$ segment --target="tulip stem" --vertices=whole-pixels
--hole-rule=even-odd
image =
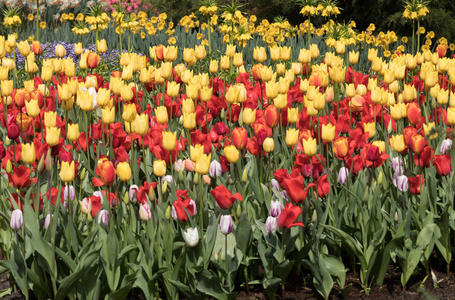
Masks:
[[[225,264],[227,276],[226,277],[227,285],[230,287],[229,269],[228,259],[227,242],[227,234],[225,234]],[[229,291],[230,289],[229,287]]]
[[[88,143],[90,135],[89,134],[88,120],[87,116],[88,112],[85,112],[84,115],[86,128],[87,132],[86,131],[87,147],[87,162],[88,170],[90,170],[90,159],[89,154],[90,156],[90,151]]]
[[[204,206],[202,194],[202,181],[201,183],[202,178],[198,178],[200,177],[200,174],[197,173],[198,181],[198,191],[197,196],[199,201],[200,213],[200,227],[203,234],[204,228],[203,224],[204,222],[204,215],[203,217],[204,211]]]

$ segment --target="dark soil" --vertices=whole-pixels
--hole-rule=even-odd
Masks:
[[[425,275],[418,280],[411,278],[406,290],[402,289],[400,278],[401,274],[399,270],[395,270],[391,265],[382,286],[377,285],[373,285],[368,296],[366,295],[361,286],[359,276],[349,272],[346,279],[347,286],[343,291],[338,285],[333,288],[329,299],[368,299],[377,300],[391,299],[398,300],[423,299],[427,300],[440,299],[455,299],[455,274],[451,273],[448,279],[444,273],[433,270],[439,283],[435,285],[430,275],[425,281]],[[307,277],[307,286],[304,286],[303,279],[296,292],[296,283],[290,283],[286,285],[285,299],[294,299],[317,300],[324,298],[312,287],[312,277]],[[237,299],[245,300],[254,299],[267,299],[267,296],[259,290],[253,290],[249,297],[245,291],[241,291]],[[281,288],[274,297],[281,300]]]

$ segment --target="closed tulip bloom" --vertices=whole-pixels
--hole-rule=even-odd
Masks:
[[[447,104],[449,100],[449,90],[440,89],[437,95],[437,103],[442,106]]]
[[[134,97],[134,93],[131,86],[125,84],[121,90],[121,96],[123,100],[123,101],[127,102],[131,101]]]
[[[288,122],[292,124],[297,123],[299,119],[298,112],[298,108],[288,108],[287,110],[287,114]]]
[[[52,78],[53,68],[49,66],[43,66],[41,73],[41,79],[45,82],[49,82]]]
[[[179,93],[180,85],[180,84],[174,81],[170,82],[168,82],[166,93],[169,97],[177,97]]]
[[[61,164],[61,169],[59,175],[61,180],[66,183],[72,182],[75,178],[75,162],[73,161],[70,163],[66,161],[62,161]]]
[[[155,176],[160,177],[164,176],[166,173],[166,164],[164,160],[155,160],[153,166],[153,172]]]
[[[162,134],[162,142],[163,148],[164,148],[169,151],[171,151],[175,149],[177,142],[177,132],[163,131]]]
[[[372,144],[373,145],[379,148],[379,152],[380,154],[385,153],[385,142],[383,141],[376,141],[372,142]]]
[[[25,163],[30,164],[34,163],[36,159],[35,148],[33,143],[28,143],[30,144],[22,144],[21,147],[21,160]]]
[[[268,105],[263,114],[263,119],[264,117],[267,126],[271,128],[275,128],[278,124],[279,116],[278,111],[276,107],[272,105]]]
[[[413,152],[413,153],[418,155],[422,153],[426,145],[427,147],[428,143],[424,137],[420,134],[414,134],[411,138],[411,140],[410,145]]]
[[[222,215],[220,221],[220,230],[222,234],[227,235],[232,232],[232,217],[229,215]]]
[[[274,151],[274,142],[273,138],[269,137],[267,137],[264,141],[262,147],[263,145],[263,150],[268,153]]]
[[[418,104],[414,102],[413,103],[409,103],[406,110],[407,114],[408,121],[412,124],[415,125],[419,123],[421,119],[421,110]]]
[[[274,100],[273,102],[276,108],[281,109],[282,109],[286,108],[287,104],[287,94],[278,94],[278,95]]]
[[[239,67],[243,65],[244,61],[243,62],[243,57],[242,53],[235,53],[234,56],[233,60],[233,64],[235,67]]]
[[[197,144],[194,146],[190,145],[190,157],[191,161],[196,162],[204,153],[204,148],[201,144]]]
[[[161,77],[165,79],[169,79],[171,77],[172,73],[173,65],[172,67],[172,62],[164,62],[161,64],[160,73]]]
[[[87,60],[89,52],[87,49],[86,51],[82,53],[79,61],[79,67],[84,70],[86,70],[88,68],[87,64]]]
[[[299,130],[295,128],[289,128],[288,130],[287,128],[286,134],[285,141],[287,145],[292,147],[293,146],[297,144],[299,135]]]
[[[224,152],[227,159],[229,163],[235,163],[238,161],[239,157],[239,152],[237,148],[233,145],[229,145],[224,148]]]
[[[14,209],[11,215],[10,222],[10,226],[12,230],[17,231],[21,229],[23,225],[23,214],[21,210],[19,209]]]
[[[30,96],[28,92],[25,88],[23,88],[16,90],[15,98],[14,96],[15,104],[19,107],[23,107],[28,100],[29,102]]]
[[[337,158],[342,159],[348,154],[349,146],[349,142],[348,138],[344,137],[339,137],[335,139],[332,144],[332,148],[333,152]]]
[[[148,204],[149,203],[142,203],[141,205],[140,203],[139,214],[139,218],[144,221],[149,221],[151,218],[151,213],[150,208]]]
[[[79,128],[79,124],[75,123],[77,124],[68,124],[68,129],[67,136],[68,140],[72,141],[72,142],[77,140],[78,139],[80,135]]]
[[[271,81],[267,82],[266,81],[265,87],[266,85],[266,95],[269,100],[272,100],[278,96],[279,87],[279,83]]]
[[[96,99],[97,103],[100,107],[104,107],[109,104],[110,98],[110,90],[105,88],[100,88],[97,93],[97,97]]]
[[[249,125],[255,123],[256,117],[256,110],[257,109],[253,110],[250,108],[244,108],[243,113],[243,123]]]
[[[455,107],[448,107],[447,110],[447,123],[452,126],[455,125]]]
[[[277,226],[277,217],[269,216],[268,216],[266,220],[265,227],[266,231],[268,234],[272,234],[276,232]]]
[[[336,127],[330,123],[326,125],[324,123],[322,126],[321,136],[323,140],[327,142],[331,142],[334,140],[335,136],[335,131]]]
[[[267,58],[267,55],[264,47],[260,47],[256,46],[253,51],[253,58],[260,63],[264,62]]]
[[[91,69],[95,69],[98,65],[100,61],[100,57],[97,53],[93,52],[89,52],[86,58],[86,63],[87,67]]]
[[[84,111],[91,111],[93,108],[93,94],[90,94],[88,90],[86,91],[79,90],[77,93],[77,103],[80,108]]]
[[[61,100],[64,101],[68,101],[74,95],[71,93],[70,86],[67,84],[57,85],[58,90],[58,94]]]
[[[70,99],[66,101],[62,101],[62,108],[64,111],[68,111],[72,109],[74,104],[74,97],[70,98]]]
[[[17,42],[17,47],[20,53],[23,57],[27,57],[30,54],[31,50],[30,45],[27,41],[22,41],[18,43]]]
[[[55,53],[56,57],[61,58],[63,58],[66,54],[66,49],[60,44],[58,44],[55,48]]]
[[[186,243],[189,247],[194,247],[198,245],[199,239],[198,229],[196,228],[189,228],[184,232],[183,233],[184,239]]]
[[[25,104],[27,112],[28,115],[33,118],[39,115],[40,110],[38,102],[38,100],[31,100],[25,103]]]
[[[210,62],[209,69],[210,73],[212,73],[213,74],[218,72],[218,61],[216,60],[211,60]]]
[[[311,58],[313,59],[317,59],[319,56],[320,52],[318,48],[318,45],[316,44],[311,44],[310,49]]]
[[[106,107],[102,108],[101,113],[102,111],[102,119],[103,123],[108,125],[114,123],[115,119],[115,107],[113,106],[112,108]]]
[[[79,200],[81,212],[86,215],[90,214],[92,210],[92,204],[90,199],[89,198],[85,198],[80,201]]]
[[[112,185],[115,180],[116,176],[115,168],[114,167],[112,162],[104,158],[99,160],[96,168],[96,172],[100,177],[100,178],[106,186],[108,186]]]
[[[58,144],[60,136],[60,133],[61,129],[56,127],[47,127],[46,130],[46,143],[51,147],[52,147]]]
[[[220,61],[220,68],[224,70],[228,70],[230,67],[230,62],[229,57],[225,56],[221,56]]]
[[[120,162],[119,164],[118,162],[116,169],[116,173],[119,178],[122,182],[126,182],[130,180],[132,176],[132,173],[131,168],[128,162]]]
[[[203,175],[207,174],[209,171],[211,159],[211,153],[210,155],[202,154],[196,162],[195,166],[195,170],[198,174]]]
[[[359,59],[359,52],[350,51],[349,54],[349,63],[353,64],[353,65],[357,64],[357,63]]]
[[[124,110],[122,116],[123,120],[130,123],[134,121],[137,115],[137,112],[136,107],[134,103],[132,103],[124,106]]]
[[[137,115],[133,123],[133,128],[134,132],[140,136],[142,136],[146,135],[149,129],[149,119],[147,114],[146,113],[142,113]]]
[[[242,127],[237,127],[233,130],[232,135],[232,139],[234,144],[237,149],[241,150],[245,149],[248,141],[248,133],[246,129]]]
[[[262,66],[259,71],[260,73],[260,80],[264,82],[268,82],[272,79],[273,75],[273,70],[271,66],[267,67],[268,66]]]
[[[160,106],[155,109],[155,113],[156,119],[159,124],[166,124],[168,121],[168,115],[167,110],[165,106]]]
[[[9,70],[8,68],[4,66],[0,66],[0,79],[2,82],[8,79],[9,74]],[[24,81],[24,87],[26,87],[26,82],[31,82],[33,85],[33,90],[34,88],[34,81],[32,80],[28,81]],[[11,94],[12,92],[12,86],[11,88]],[[2,88],[2,92],[3,94],[3,90]],[[30,86],[30,83],[29,84]]]
[[[373,138],[376,132],[376,124],[375,122],[371,122],[369,123],[364,123],[364,130],[365,134],[367,131],[369,134],[369,138]]]
[[[82,44],[81,42],[79,43],[75,43],[74,46],[74,51],[76,55],[81,55],[83,52]]]
[[[303,139],[302,142],[304,150],[305,155],[309,156],[313,156],[316,154],[317,150],[317,140],[310,137],[309,136],[308,140]]]
[[[276,61],[275,62],[279,60],[281,56],[280,54],[281,50],[280,47],[274,46],[269,48],[270,52],[270,56],[272,61]]]
[[[196,60],[195,53],[194,49],[190,48],[184,48],[183,54],[183,58],[186,63],[189,64]]]
[[[405,148],[404,138],[403,135],[395,135],[390,138],[390,145],[392,149],[393,150],[399,153],[403,152]]]
[[[217,178],[221,176],[222,174],[222,169],[221,164],[217,161],[215,160],[211,162],[209,169],[209,175],[214,178]]]
[[[196,45],[195,48],[195,55],[197,60],[202,60],[207,56],[207,52],[205,46],[203,45]]]
[[[99,53],[103,53],[107,52],[108,48],[107,50],[107,44],[105,39],[100,39],[102,40],[96,41],[96,43],[97,49]]]
[[[341,83],[345,81],[345,78],[346,68],[342,68],[335,66],[331,67],[330,67],[329,71],[330,77],[333,81],[337,83]]]
[[[185,113],[184,111],[183,116],[183,124],[184,128],[190,130],[196,128],[197,125],[196,120],[196,113]]]
[[[163,52],[163,57],[165,61],[172,62],[176,60],[177,58],[177,54],[178,50],[176,46],[166,46],[168,47],[164,47]]]
[[[227,44],[229,45],[226,45],[226,53],[225,53],[228,58],[233,58],[236,50],[236,46],[231,44]]]
[[[311,62],[311,54],[310,50],[302,48],[300,51],[298,61],[304,64]]]
[[[44,123],[46,127],[55,127],[56,125],[56,121],[57,113],[55,112],[49,111],[44,113]]]
[[[36,41],[33,41],[31,46],[32,50],[35,55],[39,55],[42,54],[43,50],[42,49],[41,43],[39,41],[35,40]]]

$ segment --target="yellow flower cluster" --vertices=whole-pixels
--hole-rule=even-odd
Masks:
[[[4,20],[3,24],[5,27],[9,27],[20,26],[22,23],[21,18],[17,15],[16,15],[9,17],[5,17]]]
[[[415,7],[415,8],[410,5],[408,5],[406,6],[402,16],[407,19],[416,20],[422,17],[426,16],[427,13],[429,13],[429,11],[427,7],[420,4]]]
[[[203,6],[202,5],[199,9],[200,12],[205,16],[211,16],[215,15],[218,8],[217,6],[211,6],[209,7]]]

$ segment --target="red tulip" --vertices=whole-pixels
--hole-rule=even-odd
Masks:
[[[282,228],[290,228],[294,226],[300,226],[304,227],[304,224],[301,222],[295,222],[298,217],[302,212],[301,208],[299,206],[295,206],[291,203],[287,203],[285,207],[280,214],[278,218],[278,225]]]
[[[420,134],[414,134],[411,138],[411,145],[410,143],[411,148],[414,153],[414,154],[418,154],[422,153],[424,149],[428,144],[427,140]]]
[[[21,167],[15,167],[14,170],[14,174],[8,173],[8,176],[10,184],[17,189],[25,188],[29,186],[31,182],[30,175],[30,170],[28,167],[24,166],[19,166]]]
[[[188,221],[188,218],[187,211],[190,216],[194,215],[196,210],[194,201],[192,201],[192,199],[188,197],[188,190],[177,190],[176,192],[177,196],[177,200],[173,202],[173,209],[175,209],[175,212],[179,221],[184,222],[184,221]]]
[[[307,186],[304,184],[302,175],[294,177],[291,177],[286,170],[282,169],[274,171],[274,175],[277,180],[282,188],[286,190],[288,196],[294,203],[298,204],[304,202],[306,198],[310,188],[315,186],[314,183],[311,183]]]
[[[416,194],[414,195],[419,195],[422,187],[425,181],[425,180],[422,175],[418,175],[414,177],[408,177],[408,182],[410,187],[411,193]]]
[[[331,189],[330,184],[328,180],[328,176],[327,174],[323,174],[325,175],[319,177],[317,180],[317,189],[319,197],[323,198],[327,196],[330,193]]]
[[[242,201],[242,197],[239,192],[233,195],[232,194],[223,184],[221,186],[217,186],[212,190],[210,192],[215,199],[217,204],[223,209],[228,209],[234,204],[235,200],[237,200]]]
[[[433,164],[436,168],[437,171],[439,175],[444,176],[449,175],[451,172],[451,156],[447,154],[443,155],[435,155],[433,160]]]

